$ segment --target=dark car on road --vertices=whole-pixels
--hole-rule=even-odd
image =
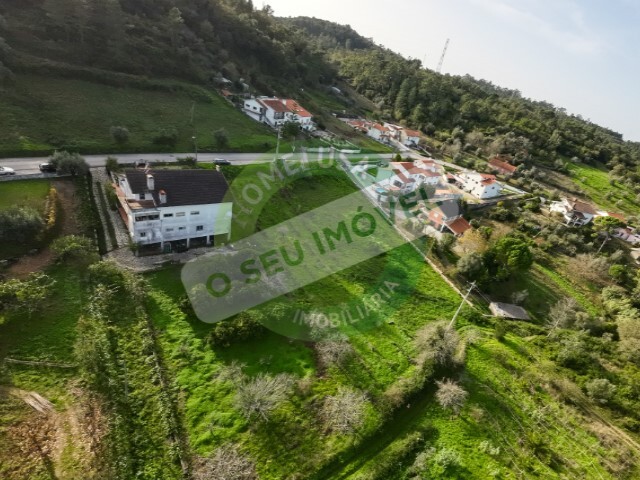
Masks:
[[[56,171],[56,169],[54,165],[52,163],[48,162],[46,163],[41,163],[39,166],[40,171],[44,173],[45,172],[50,172],[52,173]]]
[[[214,158],[213,163],[216,165],[231,165],[231,162],[228,160],[220,158]]]

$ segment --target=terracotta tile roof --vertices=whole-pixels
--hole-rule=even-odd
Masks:
[[[284,100],[286,106],[291,112],[296,114],[302,117],[312,117],[312,114],[302,107],[297,101],[290,99]]]
[[[461,217],[456,219],[451,222],[446,223],[447,228],[449,228],[454,234],[458,235],[462,234],[471,228],[472,228],[468,221]]]
[[[580,201],[575,198],[568,202],[570,206],[575,212],[586,213],[590,215],[596,215],[597,212],[595,210],[590,204]]]
[[[411,137],[419,137],[421,136],[421,132],[419,131],[407,129],[403,129],[404,132],[406,136]]]
[[[271,109],[278,113],[284,113],[289,111],[286,105],[282,103],[281,99],[268,99],[262,98],[257,100],[266,107]]]
[[[619,213],[607,212],[608,216],[615,218],[624,222],[626,219],[624,215]]]
[[[495,157],[488,161],[489,165],[490,165],[500,170],[500,169],[513,173],[517,170],[517,167],[512,165],[509,163],[500,159],[499,157]]]
[[[372,129],[373,128],[380,131],[384,133],[389,132],[389,129],[386,127],[380,124],[375,123],[375,124],[372,125]]]
[[[400,170],[393,170],[394,173],[398,178],[401,181],[406,184],[407,183],[415,182],[415,179],[409,178],[404,175]]]

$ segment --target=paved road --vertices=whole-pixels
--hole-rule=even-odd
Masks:
[[[91,167],[98,167],[105,166],[107,156],[118,158],[119,163],[128,164],[134,163],[139,161],[148,162],[175,162],[178,158],[182,158],[194,155],[186,153],[178,154],[156,153],[151,153],[145,154],[134,154],[88,155],[83,157]],[[198,162],[212,162],[214,158],[223,158],[236,165],[272,161],[275,156],[271,153],[198,153]],[[39,173],[38,165],[47,161],[49,157],[26,157],[24,158],[8,158],[0,159],[0,166],[6,166],[14,169],[17,175],[25,175]],[[289,154],[285,154],[280,157],[287,158],[298,158],[300,155]],[[376,157],[391,158],[391,154],[381,155],[376,153]],[[310,153],[308,158],[313,159],[319,155],[316,153]],[[362,154],[356,155],[350,155],[350,157],[361,158],[367,157]]]

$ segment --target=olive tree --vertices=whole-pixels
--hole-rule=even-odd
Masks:
[[[364,423],[368,401],[364,393],[354,389],[344,387],[340,387],[337,393],[326,397],[321,410],[321,416],[325,425],[332,431],[341,434],[350,434],[355,432],[361,428]]]
[[[445,409],[451,410],[451,412],[455,415],[459,414],[469,394],[456,382],[448,379],[446,380],[436,382],[438,389],[436,393],[436,398],[439,404]]]
[[[259,373],[255,378],[246,378],[239,384],[235,399],[235,405],[248,420],[256,418],[263,421],[268,421],[276,409],[287,400],[290,394],[294,381],[292,376],[288,374],[280,374],[272,376],[263,373]]]

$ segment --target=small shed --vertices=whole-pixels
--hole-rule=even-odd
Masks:
[[[495,317],[509,318],[512,319],[529,320],[530,318],[526,310],[519,306],[514,304],[502,303],[496,302],[492,302],[489,306],[490,310]]]

